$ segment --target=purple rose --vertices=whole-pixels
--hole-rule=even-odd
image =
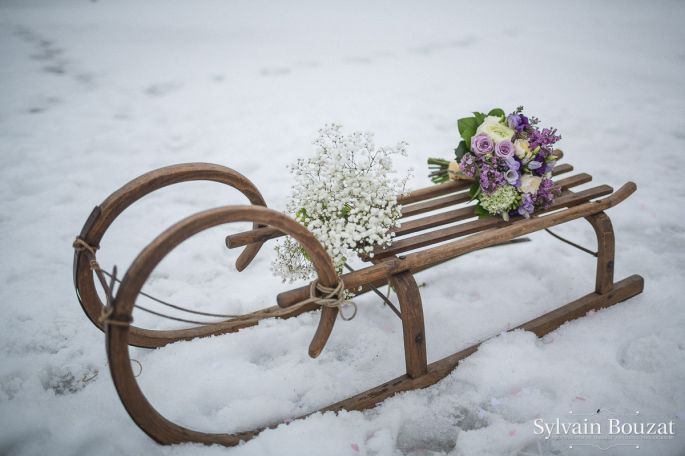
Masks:
[[[510,158],[514,156],[515,150],[514,146],[512,142],[508,140],[504,140],[495,146],[495,154],[500,157],[504,159]]]
[[[494,141],[488,136],[484,134],[480,134],[471,138],[471,147],[472,151],[478,155],[484,155],[490,153],[494,150],[495,146]]]

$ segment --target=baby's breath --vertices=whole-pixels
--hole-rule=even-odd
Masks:
[[[286,210],[311,231],[328,252],[338,273],[341,273],[347,258],[355,254],[366,254],[372,256],[373,246],[384,246],[390,243],[394,235],[390,230],[399,225],[400,209],[396,199],[397,195],[403,192],[408,176],[396,177],[391,158],[395,155],[406,156],[407,143],[401,142],[393,147],[376,147],[373,140],[373,134],[368,132],[354,132],[348,135],[342,134],[340,125],[332,124],[320,129],[318,138],[313,142],[317,147],[316,153],[309,159],[300,159],[289,169],[295,180]],[[272,266],[273,271],[287,281],[312,278],[316,275],[313,267],[300,245],[289,236],[276,245],[277,257]]]

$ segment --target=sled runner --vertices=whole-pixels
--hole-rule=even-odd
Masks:
[[[414,274],[475,250],[505,243],[525,235],[583,217],[591,224],[597,238],[597,267],[595,288],[593,292],[517,327],[541,336],[554,330],[567,321],[583,316],[590,310],[607,307],[639,294],[643,289],[643,278],[636,275],[614,282],[614,233],[610,219],[604,211],[622,202],[636,190],[636,184],[628,182],[615,192],[606,184],[579,191],[573,189],[592,180],[591,175],[583,173],[559,178],[574,169],[568,164],[557,165],[553,171],[555,185],[562,191],[551,207],[530,218],[513,218],[508,222],[492,217],[478,219],[469,205],[468,182],[454,181],[417,190],[398,197],[404,221],[396,231],[397,239],[388,247],[376,250],[367,267],[338,276],[328,254],[312,234],[294,219],[267,207],[262,195],[248,179],[233,170],[219,165],[195,163],[165,167],[143,175],[123,186],[93,210],[74,244],[74,282],[78,298],[89,319],[106,333],[106,346],[111,375],[122,403],[136,424],[153,439],[162,444],[189,442],[232,445],[251,438],[274,422],[254,431],[231,434],[204,433],[182,427],[164,418],[147,400],[134,377],[128,346],[155,348],[175,341],[233,332],[254,325],[266,318],[286,318],[321,308],[320,322],[309,347],[310,356],[317,357],[326,345],[343,302],[344,288],[358,295],[390,283],[397,294],[400,310],[393,309],[402,319],[406,374],[362,393],[326,407],[319,411],[359,410],[371,407],[399,392],[429,386],[448,375],[464,358],[475,352],[480,344],[476,344],[428,365],[422,302]],[[235,264],[239,272],[248,267],[266,241],[284,235],[291,236],[300,243],[313,263],[318,277],[311,285],[286,291],[277,296],[275,306],[215,323],[197,324],[187,329],[151,330],[134,326],[131,315],[143,286],[155,268],[175,247],[204,230],[231,222],[252,222],[253,229],[226,237],[228,248],[243,248]],[[96,261],[96,252],[107,229],[126,208],[151,192],[176,183],[199,180],[215,181],[232,187],[243,193],[251,204],[220,207],[195,214],[177,223],[162,233],[139,254],[121,280],[115,295],[112,290],[117,277],[102,270]],[[102,302],[97,293],[96,280],[105,291],[106,302]],[[183,309],[195,315],[220,316]]]

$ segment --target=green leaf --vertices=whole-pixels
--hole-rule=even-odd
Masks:
[[[478,125],[477,119],[474,117],[466,117],[458,120],[458,127],[460,134],[462,138],[465,142],[466,147],[470,149],[471,143],[471,137],[475,135]]]
[[[295,217],[296,219],[302,223],[305,223],[305,220],[308,216],[306,209],[302,208],[296,212]]]
[[[505,113],[502,109],[498,108],[493,108],[488,114],[488,116],[492,116],[505,117]]]
[[[303,256],[307,261],[311,262],[311,259],[309,255],[306,250],[302,247],[300,246],[299,248]]]
[[[486,116],[484,113],[476,112],[473,113],[476,119],[477,123],[478,127],[479,126],[483,123]]]
[[[462,140],[458,145],[458,146],[455,150],[455,157],[457,162],[460,162],[462,158],[468,151],[468,149],[464,140]]]
[[[343,218],[347,219],[350,213],[352,208],[351,207],[348,203],[345,203],[341,211],[341,216],[342,214]]]
[[[475,207],[474,211],[476,215],[480,218],[484,218],[490,216],[491,214],[479,204]]]
[[[472,200],[476,198],[480,193],[481,190],[479,181],[477,180],[470,186],[469,190],[469,194]]]

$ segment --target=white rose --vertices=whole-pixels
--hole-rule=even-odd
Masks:
[[[516,156],[522,160],[531,153],[529,143],[527,140],[522,139],[518,139],[514,142],[515,152]]]
[[[515,133],[512,129],[502,123],[502,118],[495,116],[487,116],[482,124],[477,129],[476,134],[480,134],[482,133],[487,135],[497,144],[503,141],[512,139]]]
[[[521,178],[520,192],[526,193],[535,194],[540,186],[542,179],[541,177],[529,175],[525,174]]]

